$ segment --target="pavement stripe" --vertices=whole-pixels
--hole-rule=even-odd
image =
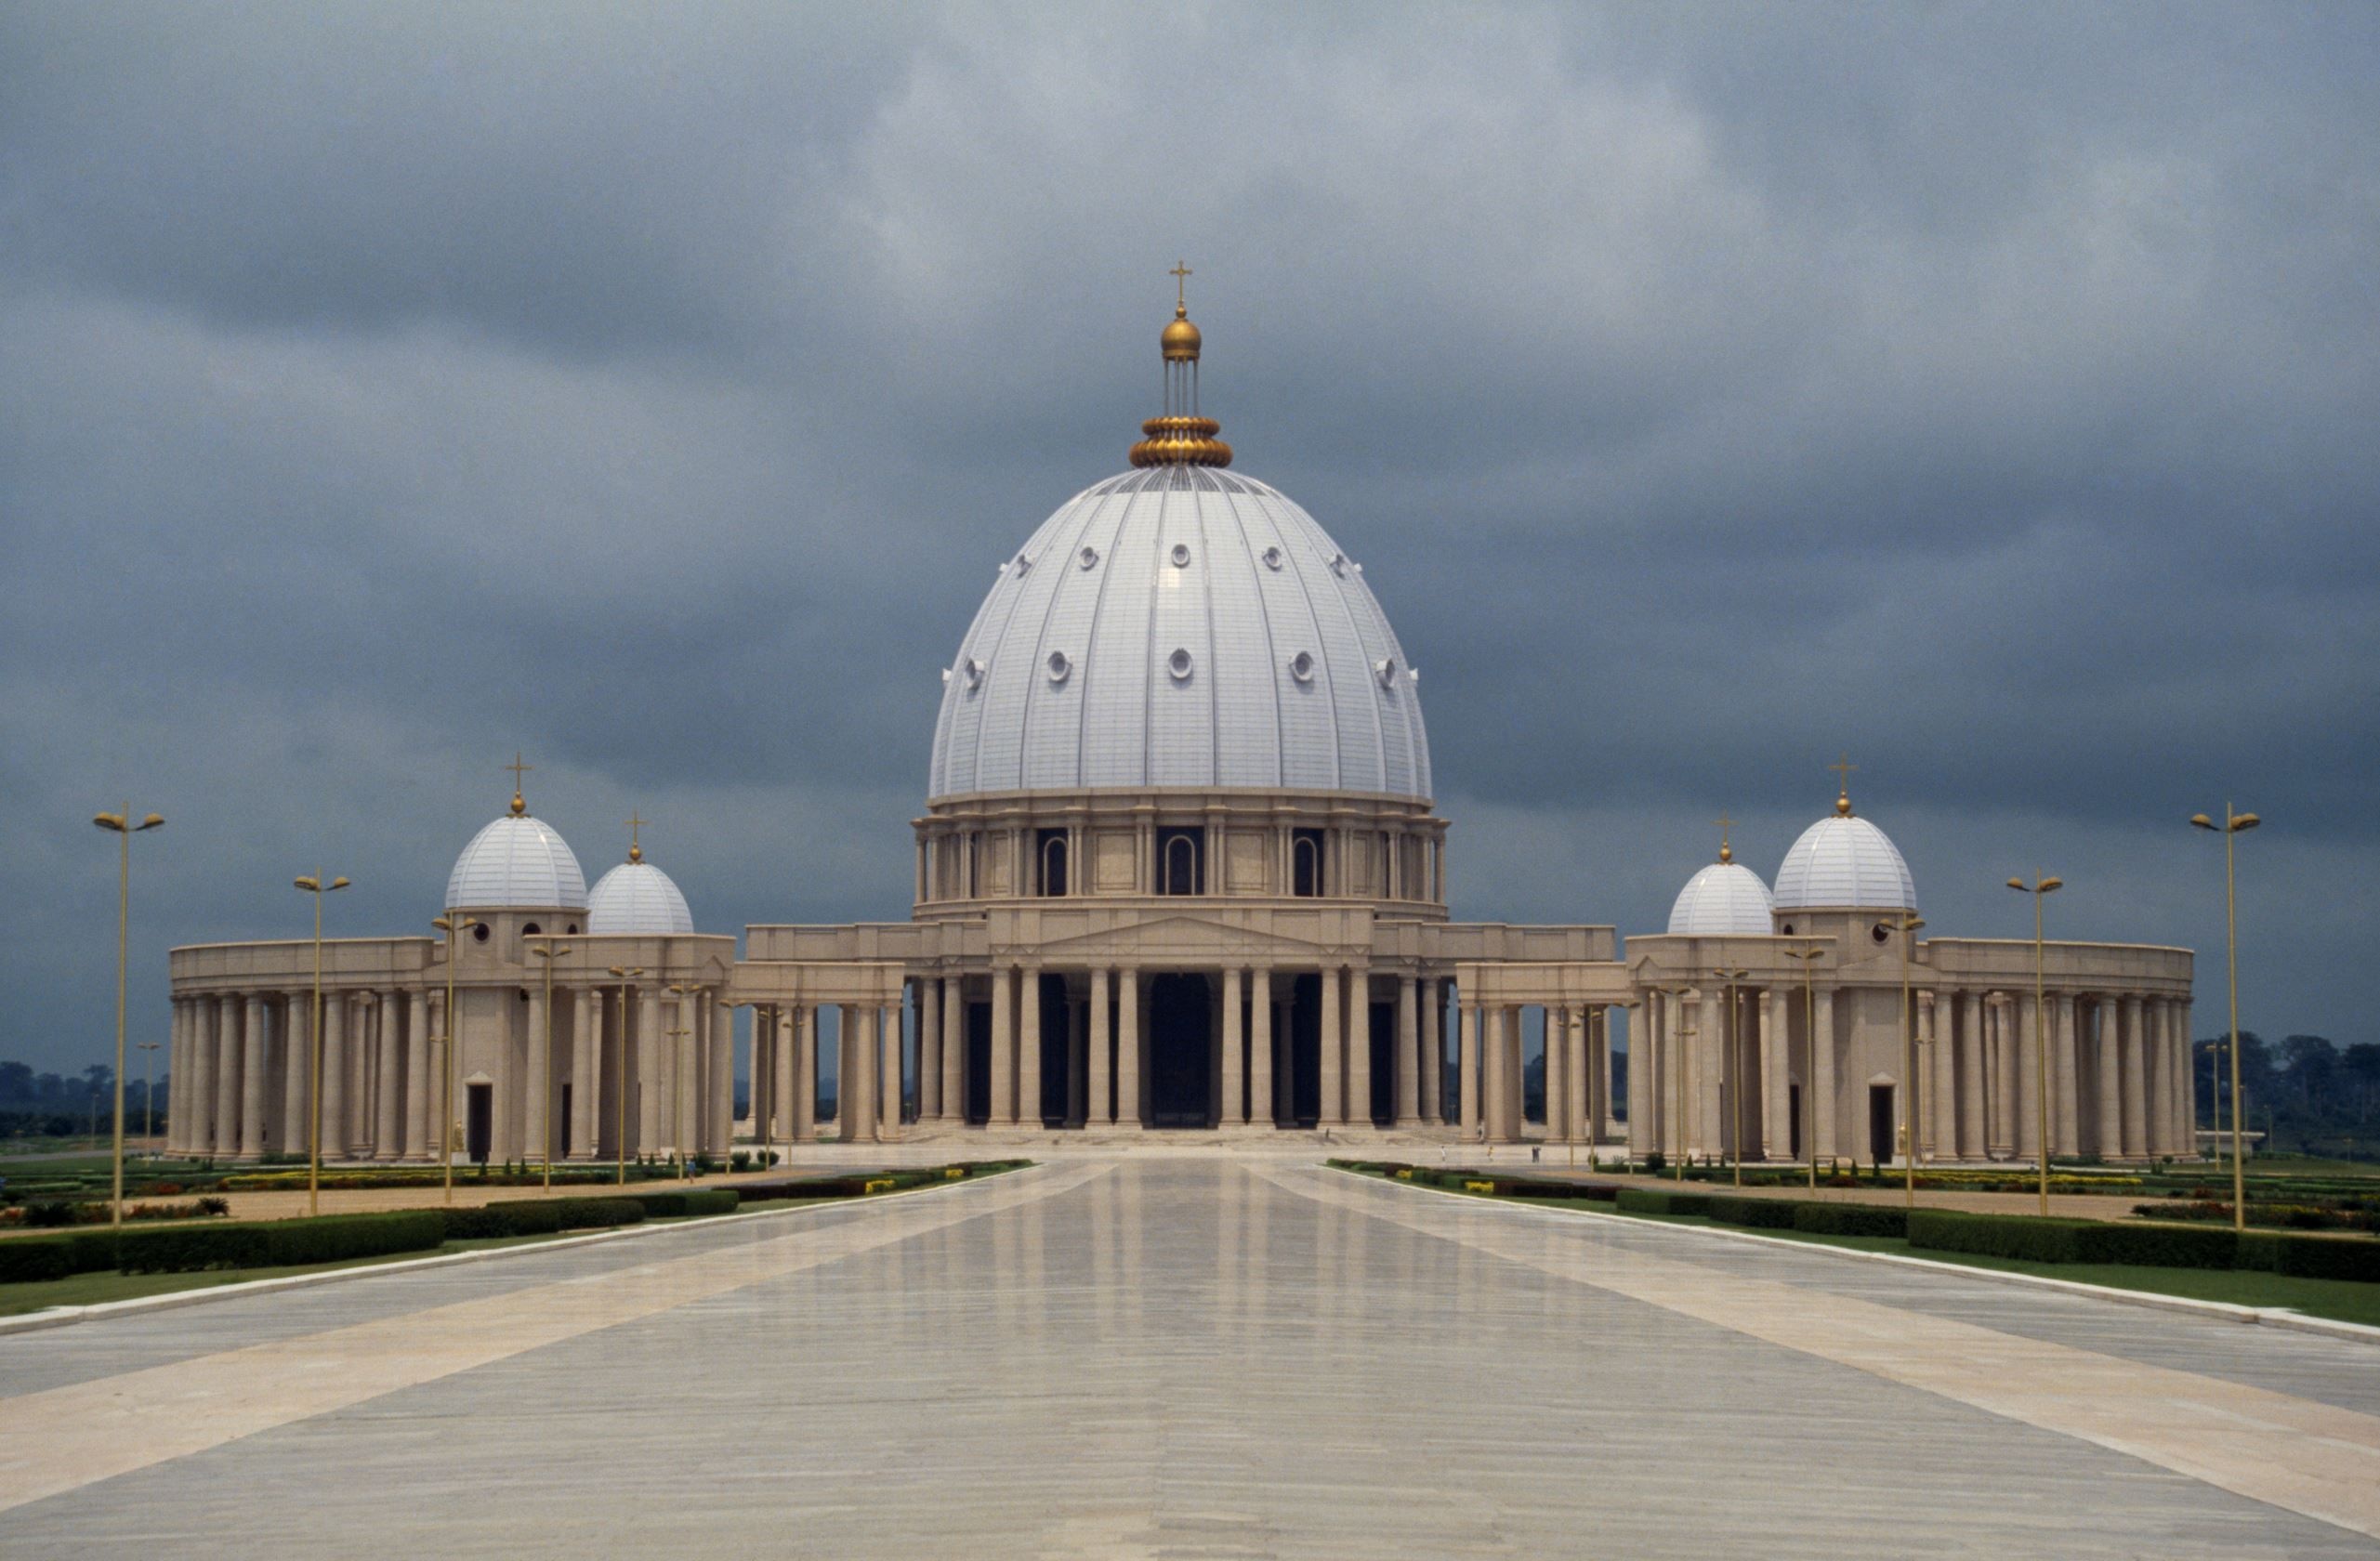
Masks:
[[[2363,1534],[2380,1537],[2380,1418],[2258,1388],[2030,1339],[1904,1309],[1627,1251],[1593,1239],[1599,1231],[1579,1216],[1512,1208],[1363,1182],[1337,1171],[1258,1172],[1287,1190],[1429,1234],[1556,1276],[1620,1294],[2019,1422],[2123,1452],[2228,1490]]]
[[[1071,1190],[1110,1170],[1094,1165],[1012,1174],[981,1185],[888,1200],[856,1220],[800,1228],[776,1239],[457,1303],[0,1400],[0,1512],[606,1328],[610,1328]]]

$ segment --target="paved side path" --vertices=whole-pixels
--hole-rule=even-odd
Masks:
[[[1290,1163],[1147,1156],[1072,1161],[910,1197],[803,1212],[0,1338],[0,1554],[48,1556],[141,1544],[197,1556],[925,1555],[2328,1556],[2380,1554],[2380,1348],[1646,1226],[1453,1199]]]

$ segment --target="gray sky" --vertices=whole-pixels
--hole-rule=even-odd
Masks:
[[[505,804],[516,746],[535,765],[529,794],[596,875],[621,857],[632,807],[704,926],[902,916],[941,668],[1002,558],[1060,501],[1114,469],[1154,399],[1177,256],[1207,341],[1203,394],[1249,472],[1283,487],[1358,557],[1425,678],[1457,915],[1659,927],[1725,812],[1764,877],[1833,796],[1826,763],[1849,750],[1858,801],[1908,855],[1932,931],[2029,936],[2011,872],[2062,872],[2052,933],[2200,947],[2200,1031],[2220,1022],[2220,848],[2182,821],[2231,797],[2270,820],[2242,848],[2244,1022],[2369,1039],[2368,962],[2379,947],[2380,497],[2380,11],[2367,6],[1221,7],[615,7],[18,5],[0,12],[0,782],[11,840],[0,862],[0,1055],[77,1067],[111,1045],[114,851],[87,818],[124,800],[172,821],[136,845],[134,1038],[163,1036],[168,944],[304,933],[296,872],[346,872],[335,931],[426,931],[455,851]]]

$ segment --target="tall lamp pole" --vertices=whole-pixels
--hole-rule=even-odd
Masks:
[[[459,1017],[456,1011],[456,938],[462,931],[480,925],[477,919],[452,912],[433,919],[433,926],[445,933],[446,950],[447,992],[444,1013],[443,1060],[440,1132],[445,1202],[453,1203],[453,1156],[454,1134],[454,1103]]]
[[[2245,1230],[2243,1151],[2236,947],[2235,841],[2238,834],[2258,827],[2261,819],[2255,813],[2235,814],[2227,800],[2225,820],[2219,826],[2204,814],[2194,815],[2189,821],[2195,828],[2223,833],[2225,847],[2227,934],[2227,963],[2230,1033],[2229,1045],[2235,1230]]]
[[[120,836],[119,948],[115,1039],[112,1226],[120,1231],[124,1214],[124,1122],[128,928],[129,836],[159,827],[165,821],[160,814],[148,814],[138,823],[132,822],[128,804],[119,812],[97,814],[92,822]]]
[[[2006,880],[2009,888],[2032,895],[2035,912],[2036,986],[2034,1011],[2039,1185],[2039,1212],[2045,1216],[2049,1212],[2049,1144],[2047,1018],[2045,1009],[2045,977],[2044,900],[2047,895],[2062,887],[2062,878],[2037,875],[2030,885],[2021,877]]]
[[[295,878],[294,887],[312,897],[314,916],[313,935],[314,976],[309,1041],[311,1087],[309,1118],[309,1215],[319,1214],[319,1182],[322,1128],[322,1078],[323,1056],[322,930],[322,902],[326,894],[348,887],[351,881],[341,875],[325,884],[320,874]]]
[[[540,1117],[544,1126],[544,1143],[542,1147],[542,1171],[544,1190],[551,1190],[551,1155],[553,1130],[553,964],[558,957],[569,951],[570,946],[566,941],[549,940],[533,947],[530,951],[543,960],[545,972],[545,1007],[544,1064],[542,1073],[533,1082],[545,1096]]]
[[[628,1081],[625,1070],[625,1035],[628,990],[630,982],[647,973],[643,967],[611,966],[608,972],[618,980],[619,1022],[615,1029],[615,1094],[617,1105],[617,1134],[615,1141],[616,1174],[617,1184],[625,1187],[627,1148],[626,1133]]]
[[[1911,964],[1913,958],[1914,934],[1926,925],[1923,919],[1913,914],[1887,924],[1902,935],[1900,1000],[1900,1024],[1903,1044],[1903,1107],[1901,1126],[1906,1204],[1913,1208],[1915,1162],[1920,1128],[1922,1093],[1917,1084],[1916,1043],[1911,1010]]]

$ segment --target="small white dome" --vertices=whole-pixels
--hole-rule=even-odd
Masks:
[[[482,829],[459,856],[451,873],[445,899],[446,908],[526,908],[583,910],[587,904],[586,885],[578,861],[560,835],[541,820],[520,812],[497,819]]]
[[[1771,936],[1772,899],[1769,889],[1756,873],[1740,863],[1726,860],[1704,867],[1687,883],[1672,906],[1667,934],[1695,936]]]
[[[695,930],[687,902],[671,877],[650,862],[637,860],[612,867],[597,884],[587,901],[586,930],[589,935],[690,935]]]
[[[1885,833],[1864,819],[1840,812],[1813,823],[1791,847],[1775,879],[1774,905],[1777,910],[1841,909],[1915,911],[1913,881],[1902,856]]]

